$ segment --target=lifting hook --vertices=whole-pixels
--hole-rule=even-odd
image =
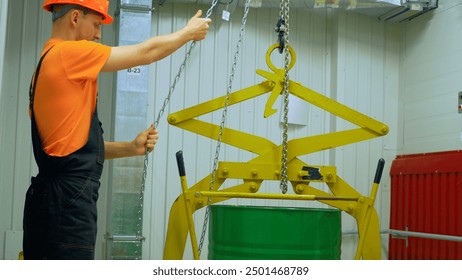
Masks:
[[[278,39],[279,45],[278,50],[279,48],[279,53],[282,54],[285,46],[285,40],[284,38],[286,29],[285,25],[285,21],[283,17],[280,17],[277,23],[275,30],[278,34]]]

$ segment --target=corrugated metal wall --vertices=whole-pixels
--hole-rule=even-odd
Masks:
[[[406,232],[410,232],[411,236],[398,236],[390,238],[389,253],[389,259],[403,259],[412,260],[431,259],[435,260],[448,259],[462,259],[462,243],[460,242],[437,239],[431,235],[441,235],[441,238],[462,237],[462,188],[462,151],[457,151],[399,156],[394,161],[390,171],[391,179],[391,202],[390,229]],[[416,234],[427,234],[432,238],[424,238],[411,235]]]
[[[1,35],[0,36],[1,40],[0,41],[0,58],[3,61],[5,47],[5,43],[4,36],[6,33],[6,26],[7,10],[8,0],[3,0],[1,1],[0,2],[0,34],[3,34]],[[1,89],[2,84],[3,70],[3,63],[0,63],[0,89]],[[0,91],[0,95],[1,95],[1,91]]]
[[[314,12],[291,10],[291,43],[297,54],[297,62],[291,72],[291,79],[390,125],[390,134],[386,137],[307,156],[301,159],[308,163],[318,165],[336,165],[340,176],[364,194],[369,194],[378,158],[384,157],[389,164],[395,158],[397,147],[396,123],[398,123],[399,55],[400,46],[399,25],[386,24],[370,17],[331,10],[323,9]],[[144,223],[145,246],[142,256],[147,259],[161,259],[170,206],[180,192],[180,184],[174,155],[181,148],[184,152],[188,181],[191,186],[211,172],[215,147],[215,142],[168,125],[166,121],[167,114],[225,94],[243,11],[239,9],[232,14],[230,22],[222,22],[219,17],[213,15],[214,23],[207,39],[196,46],[185,72],[177,86],[168,108],[159,125],[160,139],[154,155],[150,159],[146,192]],[[10,1],[6,52],[5,63],[9,71],[4,71],[0,109],[2,126],[0,179],[1,188],[0,232],[20,231],[22,227],[22,210],[25,191],[36,168],[32,158],[27,111],[27,88],[39,52],[50,31],[49,15],[41,11],[37,1]],[[262,78],[255,73],[256,69],[266,70],[265,56],[267,49],[277,40],[274,28],[280,11],[264,9],[251,9],[247,23],[246,34],[236,72],[233,91],[261,82]],[[227,124],[231,127],[265,137],[276,143],[281,143],[281,132],[278,113],[268,120],[262,120],[263,106],[266,102],[266,96],[230,108]],[[154,64],[150,73],[152,82],[149,89],[152,94],[148,102],[148,120],[154,121],[184,57],[183,48],[173,56]],[[346,129],[351,125],[307,104],[291,101],[291,105],[300,105],[302,109],[296,119],[307,125],[290,125],[288,139]],[[199,7],[207,11],[208,6],[178,5],[161,6],[154,14],[153,27],[154,35],[168,33],[183,27]],[[104,242],[103,235],[106,230],[107,193],[110,188],[107,175],[111,165],[107,163],[100,196],[100,220],[97,258],[104,258]],[[107,139],[112,135],[113,101],[111,94],[100,95],[100,109]],[[384,229],[388,226],[389,179],[383,178],[376,204]],[[223,146],[220,160],[233,161],[247,161],[252,158],[252,154]],[[353,259],[356,242],[354,234],[343,239],[342,258]],[[113,75],[102,74],[100,82],[102,92],[113,92]],[[357,227],[352,219],[343,215],[343,231],[354,231]],[[221,111],[199,118],[219,124],[222,115]],[[109,27],[103,35],[106,43],[111,44],[114,30]],[[201,230],[203,212],[195,214],[197,232]],[[268,183],[262,191],[279,192],[278,186]],[[239,200],[230,203],[255,204],[262,202]],[[0,252],[5,252],[5,243],[0,240]],[[281,105],[279,100],[274,107],[280,109]],[[286,202],[270,202],[286,206]],[[185,258],[192,258],[192,254],[187,252]],[[307,204],[318,206],[317,202]]]

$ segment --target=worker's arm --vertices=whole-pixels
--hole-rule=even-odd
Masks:
[[[211,20],[209,19],[201,18],[202,12],[200,9],[189,21],[187,25],[180,30],[170,34],[153,37],[139,44],[124,46],[112,47],[111,53],[106,63],[101,70],[104,72],[112,72],[141,65],[146,65],[156,61],[160,60],[169,55],[191,40],[198,41],[204,39],[208,31]]]
[[[110,159],[135,156],[144,155],[146,150],[152,151],[158,139],[158,133],[152,124],[148,129],[138,134],[135,139],[130,142],[111,142],[105,141],[105,159],[109,160]]]

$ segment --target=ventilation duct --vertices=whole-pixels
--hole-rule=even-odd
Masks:
[[[383,21],[398,22],[407,21],[412,19],[438,7],[438,0],[290,0],[290,8],[313,10],[326,8],[337,9],[341,9],[349,11],[356,12],[369,16],[371,16]],[[280,8],[280,0],[251,0],[251,7],[256,8]],[[161,5],[171,3],[204,4],[210,5],[213,0],[153,0],[156,4]],[[234,7],[238,5],[243,6],[246,0],[219,0],[218,5],[230,8]]]

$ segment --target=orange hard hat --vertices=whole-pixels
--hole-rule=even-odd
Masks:
[[[72,4],[81,6],[87,8],[96,12],[102,15],[103,17],[103,24],[108,24],[112,23],[113,19],[108,13],[109,0],[45,0],[43,5],[43,9],[51,13],[51,9],[52,5],[59,4]]]

